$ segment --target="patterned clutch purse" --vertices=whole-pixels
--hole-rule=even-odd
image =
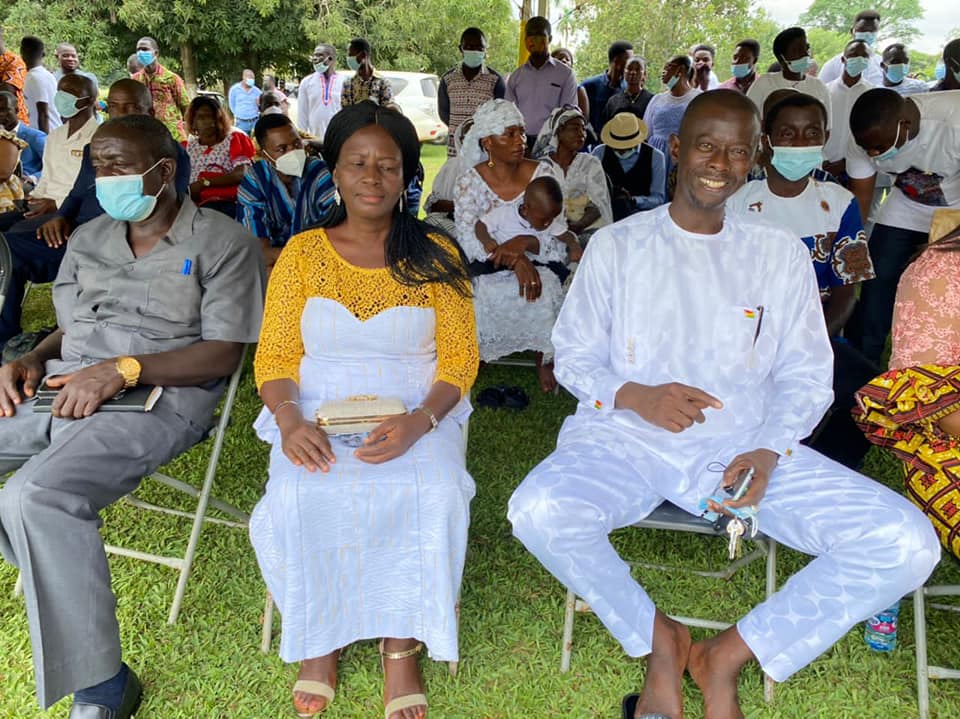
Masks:
[[[387,419],[407,414],[406,406],[399,398],[383,397],[376,395],[354,395],[345,399],[325,402],[317,408],[315,419],[318,427],[330,435],[360,434],[369,432]]]

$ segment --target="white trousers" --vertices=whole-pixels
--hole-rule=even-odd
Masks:
[[[930,523],[920,511],[897,493],[802,446],[790,457],[783,458],[773,474],[758,514],[761,530],[777,542],[816,557],[773,596],[739,619],[737,630],[767,674],[782,682],[837,642],[854,626],[923,584],[939,561],[940,547]],[[508,514],[515,535],[557,579],[584,599],[631,657],[646,656],[652,648],[655,605],[609,542],[609,532],[644,519],[665,499],[696,515],[699,502],[714,489],[721,475],[706,468],[714,462],[729,463],[737,454],[754,449],[738,438],[692,442],[665,433],[663,449],[670,448],[670,457],[641,444],[628,428],[600,418],[592,420],[580,416],[569,417],[560,433],[557,450],[533,470],[511,497]]]

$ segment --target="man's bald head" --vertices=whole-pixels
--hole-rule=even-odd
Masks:
[[[87,76],[76,73],[63,75],[58,84],[58,89],[71,94],[79,98],[87,98],[92,103],[96,94],[96,90],[92,80]]]
[[[111,120],[129,115],[153,115],[152,95],[146,85],[128,78],[123,78],[113,83],[110,87],[107,100],[108,112]]]
[[[703,126],[718,116],[740,115],[754,137],[754,146],[759,141],[760,127],[760,116],[754,103],[740,92],[723,89],[700,94],[690,102],[684,114],[680,127],[679,136],[682,142],[685,137],[691,138],[699,134]]]

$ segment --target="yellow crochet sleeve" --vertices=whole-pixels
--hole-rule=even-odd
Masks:
[[[258,345],[254,361],[255,380],[258,390],[268,381],[280,379],[290,379],[299,383],[299,365],[304,353],[304,348],[300,328],[301,317],[308,295],[304,270],[305,258],[309,257],[312,243],[308,233],[303,233],[290,239],[277,260],[270,276],[266,295],[264,316]]]
[[[479,352],[473,302],[472,298],[460,296],[450,285],[435,283],[430,287],[436,316],[436,337],[437,361],[436,381],[443,381],[459,388],[462,396],[468,395],[477,375],[479,360]],[[450,242],[435,235],[430,236],[453,255],[458,255]]]

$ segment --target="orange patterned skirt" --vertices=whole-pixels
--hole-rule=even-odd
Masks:
[[[874,379],[857,392],[857,406],[851,411],[856,423],[872,443],[889,449],[903,462],[908,496],[928,516],[946,549],[960,559],[960,439],[944,433],[936,424],[940,419],[960,409],[960,366],[922,365],[898,370],[892,370]]]

